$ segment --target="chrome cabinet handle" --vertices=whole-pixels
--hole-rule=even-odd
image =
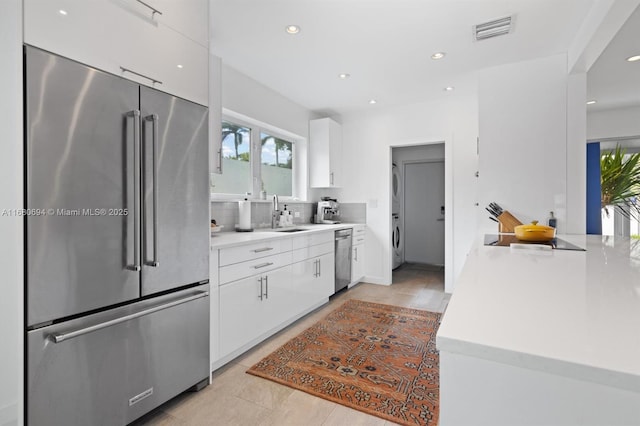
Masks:
[[[318,259],[314,260],[314,277],[317,277],[318,275],[318,270],[317,266],[318,264],[318,260],[316,260]]]
[[[264,295],[267,300],[268,298],[268,277],[267,274],[264,278],[265,282],[265,291],[266,291]]]
[[[133,150],[133,200],[134,198],[132,215],[133,219],[133,253],[134,259],[132,265],[127,265],[126,269],[136,272],[141,271],[140,258],[140,248],[139,244],[140,228],[140,145],[140,110],[133,110],[125,114],[129,117],[133,117],[134,126],[133,133],[134,137]]]
[[[264,247],[266,248],[257,249],[253,250],[254,253],[258,253],[272,250],[274,249],[271,247]]]
[[[334,185],[334,174],[332,171],[330,174],[330,185]]]
[[[159,191],[158,174],[158,163],[157,159],[158,153],[158,122],[159,118],[157,114],[152,114],[145,117],[145,121],[151,121],[152,125],[152,170],[153,190],[152,189],[153,198],[153,259],[149,261],[145,261],[145,265],[155,267],[159,267],[158,248],[158,195]],[[145,212],[146,210],[146,200],[145,202]]]
[[[102,329],[125,322],[165,309],[192,301],[209,295],[209,293],[205,291],[199,291],[198,293],[175,301],[143,310],[135,313],[111,320],[95,325],[69,332],[65,333],[53,333],[49,336],[54,343],[60,343],[67,340]]]
[[[159,83],[157,84],[162,84],[162,81],[156,79],[142,74],[127,68],[120,66],[120,68],[123,73],[126,72],[130,73],[149,80],[153,83],[151,84]]]
[[[263,299],[263,277],[259,277],[258,280],[260,284],[260,290],[258,298],[262,301]]]
[[[267,262],[262,264],[256,265],[255,264],[254,269],[258,269],[263,268],[268,266],[273,265],[273,262]]]
[[[321,259],[318,259],[318,277],[321,277]]]
[[[223,174],[223,161],[222,163],[223,157],[222,149],[221,147],[218,151],[218,167],[217,167],[219,174]]]
[[[363,241],[364,241],[364,238],[358,238],[357,240],[358,242]]]
[[[152,19],[155,13],[156,14],[162,15],[162,12],[150,5],[141,0],[135,0],[138,2],[143,5],[152,10]]]
[[[356,247],[354,248],[355,252],[355,261],[358,261],[358,248]]]

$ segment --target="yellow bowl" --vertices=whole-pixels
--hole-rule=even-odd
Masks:
[[[518,240],[534,242],[547,242],[555,238],[556,229],[555,228],[543,225],[538,225],[536,220],[531,223],[531,224],[515,226],[514,229],[515,235]]]

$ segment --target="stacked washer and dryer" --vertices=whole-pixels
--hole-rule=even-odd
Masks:
[[[404,234],[401,216],[402,192],[403,181],[401,171],[397,164],[393,163],[392,167],[392,243],[393,257],[392,268],[395,269],[399,267],[404,261],[403,246],[404,248]]]

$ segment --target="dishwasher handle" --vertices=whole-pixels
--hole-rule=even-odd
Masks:
[[[205,291],[200,291],[194,295],[183,298],[161,305],[150,308],[131,314],[91,326],[65,333],[53,333],[49,336],[54,343],[59,343],[86,334],[138,318],[152,313],[195,300],[209,295],[209,292]]]

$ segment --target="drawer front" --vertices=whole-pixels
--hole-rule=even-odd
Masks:
[[[352,238],[352,245],[364,244],[366,239],[364,234],[360,235],[354,236]]]
[[[219,272],[220,285],[235,281],[244,278],[265,273],[287,265],[291,263],[292,257],[291,251],[240,263],[220,267]]]
[[[28,332],[28,351],[27,406],[30,425],[61,425],[70,426],[127,424],[209,376],[209,285],[156,298]],[[54,344],[53,336],[63,334],[66,338]]]
[[[298,262],[311,258],[319,256],[330,253],[333,253],[334,249],[334,242],[332,241],[326,243],[297,249],[292,252],[293,263]]]
[[[234,247],[220,249],[220,266],[224,266],[261,258],[270,256],[284,252],[291,251],[291,238],[284,239],[278,239],[255,243]]]
[[[334,241],[334,231],[323,231],[305,235],[297,236],[293,238],[293,250],[316,245],[323,244]]]
[[[366,232],[366,225],[355,225],[353,228],[353,236],[364,236],[364,235]]]

